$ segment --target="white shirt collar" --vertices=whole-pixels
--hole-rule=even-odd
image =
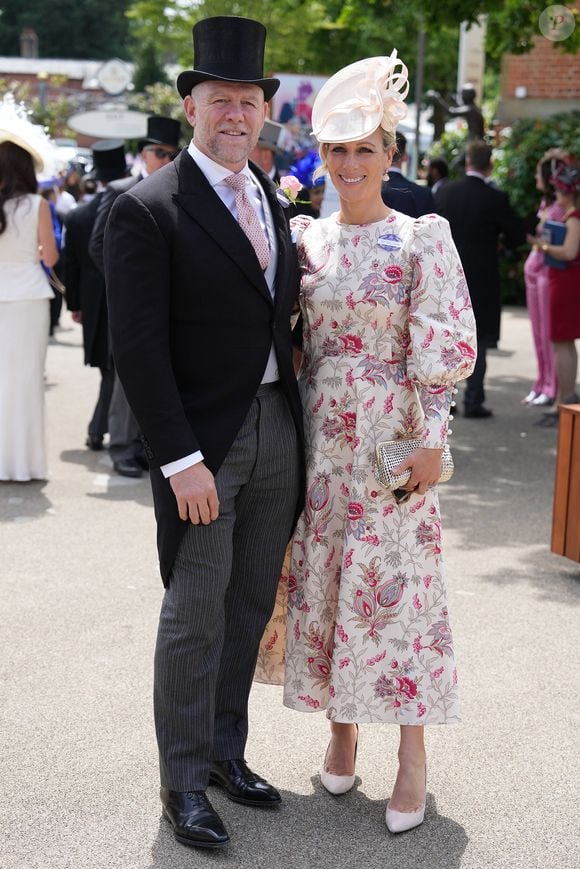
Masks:
[[[488,182],[489,178],[490,177],[474,170],[467,170],[465,174],[466,176],[479,178],[485,182],[486,183]]]
[[[227,168],[216,162],[206,155],[196,146],[192,140],[188,147],[188,151],[212,187],[222,183],[228,177],[233,174],[232,170]],[[247,161],[240,174],[245,174],[251,182],[252,176]]]

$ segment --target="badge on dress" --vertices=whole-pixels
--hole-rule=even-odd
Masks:
[[[389,252],[400,250],[403,243],[401,238],[395,234],[381,234],[377,240],[377,244],[382,248]]]

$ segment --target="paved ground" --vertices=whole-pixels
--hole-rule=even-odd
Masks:
[[[265,814],[212,797],[233,835],[229,849],[209,855],[176,844],[159,810],[151,696],[152,652],[162,588],[157,572],[149,483],[112,476],[108,456],[83,449],[86,425],[96,395],[97,372],[82,367],[79,330],[64,314],[63,327],[48,351],[47,380],[50,481],[44,484],[0,484],[0,868],[8,869],[180,869],[184,867],[241,867],[247,869],[386,867],[412,869],[579,867],[578,830],[578,565],[549,553],[556,432],[533,426],[540,412],[519,406],[534,373],[526,313],[511,310],[505,314],[501,349],[490,355],[489,402],[497,417],[484,421],[455,420],[453,439],[458,472],[442,493],[448,580],[463,694],[464,725],[429,731],[428,810],[424,827],[397,838],[387,835],[383,811],[396,773],[396,728],[363,725],[355,790],[341,799],[324,793],[316,775],[327,741],[324,715],[305,716],[281,707],[281,689],[257,684],[253,692],[248,761],[282,788],[285,806],[279,811]]]

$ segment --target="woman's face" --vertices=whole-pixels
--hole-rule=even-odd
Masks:
[[[376,200],[380,193],[383,176],[391,164],[394,151],[394,146],[386,152],[383,149],[383,131],[379,128],[364,139],[352,142],[329,144],[326,156],[326,161],[332,182],[341,198],[352,203]]]

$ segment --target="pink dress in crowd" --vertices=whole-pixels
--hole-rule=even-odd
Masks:
[[[538,396],[542,394],[553,399],[557,392],[557,386],[554,351],[550,339],[550,302],[549,269],[544,264],[544,253],[540,250],[532,250],[526,260],[524,268],[527,307],[531,325],[537,364],[537,375],[532,389]],[[542,201],[537,215],[540,220],[539,231],[546,220],[562,221],[564,214],[562,207],[556,202],[549,205]]]

